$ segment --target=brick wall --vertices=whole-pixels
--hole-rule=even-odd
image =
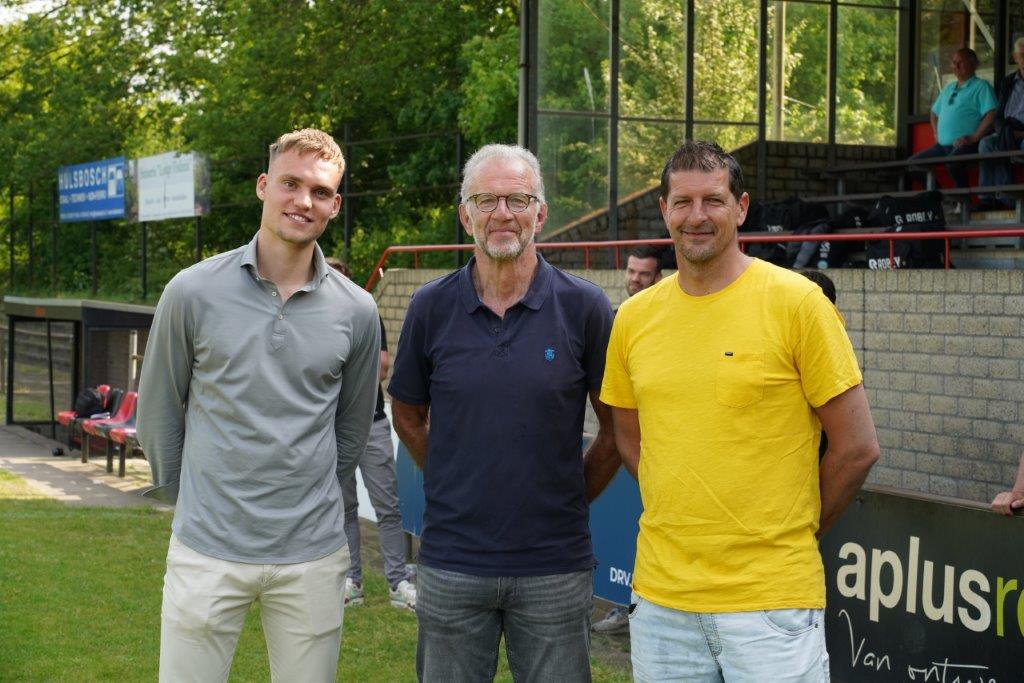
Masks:
[[[1019,456],[1024,448],[1024,337],[1021,320],[1024,315],[1024,271],[873,271],[843,269],[830,271],[839,292],[838,306],[845,316],[851,340],[861,362],[883,457],[873,470],[870,481],[909,490],[985,502],[1011,484]],[[422,284],[449,271],[391,269],[374,291],[385,323],[392,351],[396,350],[409,296]],[[594,270],[576,272],[603,287],[615,307],[625,296],[622,271]],[[587,432],[595,432],[596,422],[588,410]]]
[[[766,142],[766,186],[764,197],[754,197],[757,186],[756,149],[755,145],[748,145],[735,152],[741,164],[752,198],[769,201],[782,199],[793,196],[810,196],[832,194],[834,190],[832,181],[822,178],[821,173],[826,167],[896,160],[896,151],[894,147],[847,145],[835,145],[835,161],[828,160],[828,146],[823,144],[783,142]],[[882,192],[895,190],[897,186],[896,178],[872,172],[846,175],[846,192]]]
[[[901,271],[893,272],[830,270],[840,292],[839,306],[847,318],[850,335],[862,363],[883,455],[872,474],[872,482],[913,490],[985,502],[1012,483],[1015,467],[1024,445],[1024,427],[1018,422],[1024,408],[1024,344],[1021,321],[1024,310],[1024,271]]]

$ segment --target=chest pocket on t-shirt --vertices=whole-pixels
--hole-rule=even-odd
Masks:
[[[764,394],[765,374],[763,352],[724,352],[717,360],[715,392],[718,403],[731,407],[746,407],[761,400]]]

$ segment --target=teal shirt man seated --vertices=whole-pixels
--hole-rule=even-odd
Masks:
[[[997,100],[991,85],[975,75],[978,64],[977,54],[971,48],[961,48],[954,53],[951,63],[956,79],[944,87],[933,104],[930,117],[937,144],[912,156],[911,159],[920,159],[977,153],[979,141],[989,132],[996,114]],[[968,187],[967,171],[963,164],[949,164],[947,169],[956,187]]]

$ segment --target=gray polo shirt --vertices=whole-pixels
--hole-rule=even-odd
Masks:
[[[365,446],[375,406],[380,345],[378,314],[372,296],[327,266],[318,245],[314,253],[315,277],[282,305],[276,284],[258,276],[255,238],[246,246],[215,256],[178,273],[167,285],[157,307],[143,363],[137,414],[138,437],[152,468],[156,496],[177,503],[172,529],[182,543],[201,553],[230,561],[279,564],[309,561],[328,555],[346,544],[339,481],[350,475]]]

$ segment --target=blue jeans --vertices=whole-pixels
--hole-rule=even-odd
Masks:
[[[719,613],[695,613],[666,608],[646,600],[634,593],[631,601],[636,604],[630,616],[631,651],[634,680],[639,683],[670,681],[778,681],[829,682],[829,663],[825,643],[823,610],[799,609]]]
[[[1013,173],[1008,159],[999,159],[979,162],[979,186],[999,186],[1013,184]],[[982,139],[979,145],[979,152],[983,154],[1001,151],[999,147],[999,135],[991,134]],[[1024,150],[1024,141],[1021,141],[1019,148]],[[1012,198],[1005,199],[1013,202]]]
[[[978,143],[972,143],[956,148],[951,145],[936,144],[911,156],[910,159],[922,159],[956,155],[973,154],[978,151]],[[946,168],[956,187],[960,188],[970,186],[966,167],[961,163],[959,164],[947,164]]]
[[[491,681],[495,677],[500,637],[504,634],[510,671],[515,681],[590,682],[590,615],[592,604],[592,574],[590,570],[565,574],[530,577],[480,577],[419,565],[417,572],[417,617],[418,621],[417,676],[420,681],[444,683]]]

